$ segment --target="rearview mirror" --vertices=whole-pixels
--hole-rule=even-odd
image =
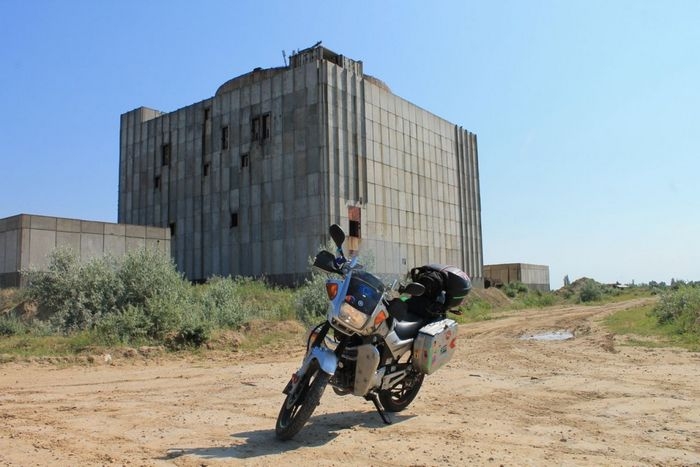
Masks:
[[[344,242],[345,238],[345,234],[341,227],[336,224],[330,225],[329,232],[331,237],[338,248],[340,248]]]

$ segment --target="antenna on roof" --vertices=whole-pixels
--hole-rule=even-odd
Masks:
[[[285,67],[286,66],[287,66],[286,54],[284,50],[282,50],[283,59]]]

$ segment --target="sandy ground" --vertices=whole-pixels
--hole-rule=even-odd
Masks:
[[[167,465],[190,466],[213,465],[590,465],[700,465],[700,354],[674,349],[647,349],[627,346],[598,327],[599,319],[613,310],[632,305],[639,301],[596,307],[573,306],[543,310],[528,310],[496,320],[461,326],[460,348],[449,365],[427,378],[420,395],[407,410],[394,416],[395,424],[384,426],[370,403],[353,396],[340,397],[328,389],[312,418],[294,440],[281,443],[274,438],[274,425],[286,381],[299,363],[302,345],[281,355],[179,359],[169,358],[114,358],[111,364],[68,366],[11,363],[0,366],[0,465]],[[577,337],[564,341],[520,340],[521,335],[556,330],[571,330]]]

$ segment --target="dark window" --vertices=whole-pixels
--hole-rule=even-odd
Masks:
[[[156,190],[160,190],[161,186],[161,177],[159,176],[155,176],[154,179],[154,189]]]
[[[222,150],[224,150],[228,149],[229,145],[229,128],[230,127],[226,126],[222,128],[221,141]]]
[[[251,124],[251,138],[254,142],[255,141],[259,140],[261,136],[261,119],[259,116],[253,118]]]
[[[209,120],[210,116],[210,108],[205,108],[204,111],[204,119],[205,121]]]
[[[359,207],[348,207],[349,227],[349,236],[354,237],[361,238],[361,211]]]
[[[210,171],[210,164],[208,163],[204,163],[203,168],[203,176],[208,176]]]
[[[238,226],[238,213],[236,212],[232,212],[230,216],[230,228],[233,228]]]
[[[265,113],[267,114],[262,115],[262,129],[261,138],[263,139],[267,139],[270,137],[271,127],[271,117],[270,113]]]
[[[241,157],[241,168],[245,168],[249,166],[249,155],[247,154],[242,154]]]
[[[171,157],[171,147],[170,143],[167,143],[162,145],[161,150],[162,166],[166,166],[170,165]]]
[[[174,237],[176,233],[176,224],[175,222],[171,222],[169,225],[170,233],[171,237]]]

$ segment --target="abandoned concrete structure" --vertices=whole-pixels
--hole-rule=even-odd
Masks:
[[[82,260],[87,260],[107,254],[118,258],[129,252],[143,247],[170,253],[170,233],[168,229],[138,225],[130,225],[23,214],[0,219],[0,287],[14,287],[22,285],[22,272],[31,269],[43,270],[48,264],[49,253],[60,247],[70,248]]]
[[[202,280],[212,275],[264,275],[278,282],[292,283],[309,274],[308,258],[330,239],[326,230],[331,223],[339,223],[349,235],[348,249],[372,253],[376,273],[403,274],[411,267],[427,263],[446,263],[461,267],[478,282],[482,275],[481,209],[476,135],[393,94],[385,83],[363,73],[363,64],[318,45],[291,55],[289,66],[255,70],[222,84],[213,97],[169,113],[142,107],[121,115],[119,199],[118,222],[170,228],[172,253],[178,267],[192,280]]]
[[[523,263],[508,263],[504,264],[483,265],[483,275],[488,284],[498,286],[513,282],[521,282],[529,288],[546,292],[550,291],[550,286],[549,267],[546,265],[539,265]]]

